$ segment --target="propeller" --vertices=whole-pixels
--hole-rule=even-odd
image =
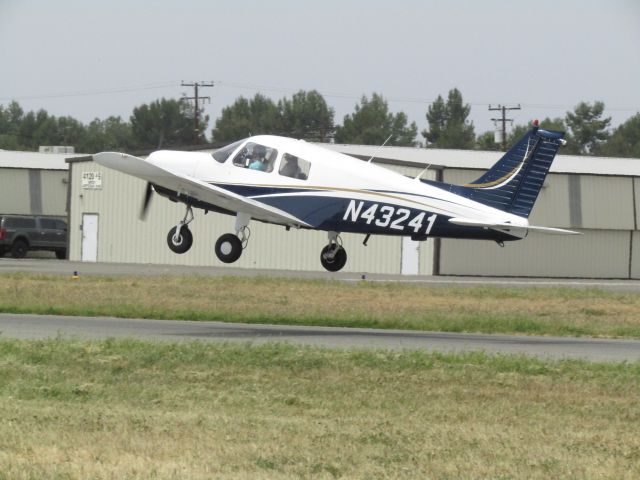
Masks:
[[[140,213],[140,220],[146,220],[147,214],[148,209],[151,198],[153,191],[154,191],[153,186],[151,183],[147,183],[143,202],[142,207]]]

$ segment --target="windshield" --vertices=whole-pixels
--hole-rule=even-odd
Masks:
[[[213,158],[220,163],[224,163],[229,157],[246,139],[243,139],[226,146],[212,153]]]
[[[247,168],[253,170],[268,172],[272,171],[278,152],[276,149],[263,145],[252,142],[248,142],[238,153],[233,160],[233,164],[239,167]]]

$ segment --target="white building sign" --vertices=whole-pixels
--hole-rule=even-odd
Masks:
[[[82,189],[102,189],[102,172],[82,172]]]

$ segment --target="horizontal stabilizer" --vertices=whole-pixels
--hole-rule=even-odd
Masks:
[[[461,218],[450,218],[449,222],[457,225],[489,228],[498,230],[513,229],[521,229],[533,231],[537,231],[548,234],[567,234],[576,235],[582,233],[569,230],[557,228],[537,226],[527,225],[518,225],[510,223],[492,222]]]

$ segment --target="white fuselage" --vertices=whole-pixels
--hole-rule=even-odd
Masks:
[[[233,154],[223,163],[219,163],[208,153],[163,151],[154,152],[147,160],[161,168],[195,178],[210,184],[232,186],[267,186],[277,188],[293,188],[303,191],[312,191],[315,196],[347,196],[353,199],[374,202],[380,202],[432,212],[450,218],[459,217],[497,223],[510,223],[515,226],[527,227],[527,219],[496,209],[370,163],[299,140],[267,135],[246,139],[275,148],[278,152],[272,172],[266,172],[241,168],[232,163]],[[278,173],[280,163],[285,152],[312,163],[308,178],[303,180],[283,176]],[[282,193],[294,197],[296,193]]]

